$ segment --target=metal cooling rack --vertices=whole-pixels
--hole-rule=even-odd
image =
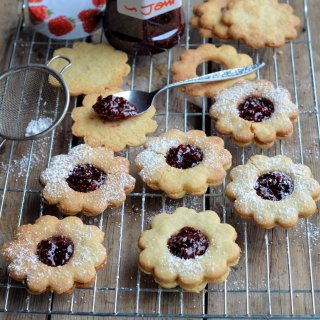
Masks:
[[[319,301],[320,290],[319,267],[320,263],[317,249],[318,215],[306,220],[295,230],[276,229],[267,231],[255,228],[251,222],[244,222],[234,216],[230,205],[224,196],[224,187],[212,189],[202,197],[187,197],[180,201],[169,200],[160,193],[156,193],[141,184],[135,192],[129,195],[125,204],[118,210],[109,211],[100,217],[85,221],[100,226],[110,238],[106,243],[117,248],[109,254],[115,260],[99,273],[94,286],[88,289],[78,289],[69,297],[60,297],[51,293],[35,296],[28,295],[23,286],[9,279],[5,269],[0,270],[0,312],[47,315],[48,319],[57,315],[169,318],[235,318],[272,318],[276,319],[295,318],[320,318]],[[137,271],[136,254],[129,259],[131,227],[137,234],[146,229],[154,213],[162,211],[171,212],[182,204],[199,210],[214,209],[221,215],[222,220],[234,224],[239,234],[238,242],[242,248],[243,253],[239,266],[232,270],[227,281],[220,285],[211,285],[199,294],[186,293],[179,289],[166,290],[159,287],[149,277]],[[253,148],[243,149],[236,148],[225,138],[226,145],[236,160],[233,165],[243,164],[252,153],[261,153],[272,155],[282,153],[290,156],[296,160],[310,165],[318,179],[320,128],[316,76],[319,57],[319,39],[310,34],[318,22],[310,19],[309,5],[319,0],[291,0],[296,6],[304,23],[304,35],[297,40],[286,44],[283,51],[272,50],[250,51],[244,46],[236,44],[240,51],[250,52],[257,62],[264,59],[270,66],[264,77],[289,87],[297,104],[302,102],[300,88],[302,84],[299,75],[303,71],[305,81],[310,83],[306,93],[312,101],[306,106],[301,106],[301,111],[294,135],[288,142],[278,143],[268,152]],[[13,227],[35,220],[38,216],[49,211],[41,201],[39,184],[32,179],[49,164],[52,155],[66,151],[79,142],[70,134],[70,111],[63,125],[44,140],[27,143],[8,143],[2,157],[2,169],[0,173],[0,218],[1,226],[9,229],[6,240],[10,239]],[[193,107],[181,93],[175,96],[169,90],[163,97],[163,106],[156,115],[161,127],[158,133],[175,126],[185,130],[193,128],[202,129],[208,134],[214,134],[207,112],[210,102],[202,98],[202,109]],[[13,41],[9,67],[24,63],[46,61],[50,58],[54,49],[63,46],[72,46],[70,41],[55,42],[46,39],[24,27],[24,13],[19,16],[16,34]],[[147,80],[144,84],[144,89],[155,89],[154,85],[157,57],[132,58],[132,72],[129,87],[136,87],[139,70],[147,61]],[[165,65],[165,82],[170,83],[170,63],[177,58],[177,48],[162,54],[159,64]],[[187,25],[185,41],[179,46],[183,48],[196,47],[206,40],[192,40],[196,37]],[[24,169],[18,173],[13,170],[17,163],[14,158],[26,150]],[[185,1],[187,22],[191,16],[193,1]],[[123,154],[132,162],[136,151],[131,149]],[[40,157],[38,152],[42,153],[40,168],[35,168],[33,162]],[[214,66],[202,65],[202,73],[212,71]],[[305,59],[305,66],[302,70],[297,64],[298,59]],[[11,216],[7,212],[18,202],[18,208]],[[122,280],[131,269],[133,274],[126,282]],[[73,99],[71,109],[82,102]],[[139,212],[136,216],[129,210],[133,206]],[[110,282],[103,280],[108,272],[112,278]]]

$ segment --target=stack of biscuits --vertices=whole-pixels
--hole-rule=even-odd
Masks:
[[[205,0],[203,4],[194,5],[194,14],[190,22],[192,26],[198,28],[202,36],[206,38],[217,37],[221,39],[228,39],[241,40],[253,48],[258,49],[266,46],[275,48],[283,46],[286,40],[294,40],[297,36],[297,28],[300,24],[300,19],[293,14],[293,9],[289,4],[281,3],[277,0]]]

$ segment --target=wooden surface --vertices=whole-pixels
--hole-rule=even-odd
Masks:
[[[0,5],[0,71],[2,71],[6,68],[8,55],[7,54],[11,49],[11,39],[15,32],[16,27],[17,23],[17,17],[18,11],[20,6],[18,0],[1,0]]]
[[[248,276],[250,314],[265,315],[270,311],[269,302],[270,297],[272,314],[291,315],[290,280],[292,284],[292,302],[296,316],[313,314],[310,278],[309,253],[312,263],[314,290],[320,290],[320,228],[319,213],[315,214],[310,220],[309,228],[310,234],[309,243],[306,236],[305,220],[287,232],[279,227],[269,231],[260,230],[249,220],[246,224],[232,212],[231,204],[224,198],[223,187],[211,189],[207,197],[187,197],[183,200],[174,201],[157,196],[130,196],[122,208],[107,211],[103,216],[103,226],[106,233],[105,245],[108,249],[108,264],[98,275],[97,288],[116,288],[119,274],[119,288],[128,288],[128,291],[119,291],[117,299],[117,311],[122,312],[136,312],[137,258],[138,253],[134,245],[143,227],[148,228],[151,217],[164,210],[171,213],[178,206],[185,205],[201,211],[205,202],[206,207],[215,210],[238,230],[238,242],[242,249],[243,255],[238,266],[232,270],[226,284],[227,295],[224,291],[225,284],[208,287],[213,290],[208,295],[185,293],[179,290],[161,293],[161,303],[159,306],[159,288],[148,275],[141,275],[140,287],[152,292],[140,292],[138,312],[156,314],[159,310],[166,314],[180,314],[180,299],[184,301],[183,314],[201,314],[203,310],[203,300],[207,302],[207,314],[246,314],[246,271]],[[262,153],[271,156],[283,152],[297,162],[303,161],[310,166],[316,178],[320,180],[319,163],[319,130],[314,112],[317,91],[313,91],[308,35],[304,23],[299,32],[299,37],[292,47],[288,44],[274,55],[272,49],[263,49],[259,51],[260,60],[266,61],[268,65],[260,74],[261,78],[277,81],[289,89],[300,105],[300,125],[296,125],[292,138]],[[32,223],[42,213],[59,214],[54,207],[41,207],[38,177],[47,164],[51,141],[50,136],[33,143],[33,164],[27,177],[22,157],[28,155],[32,146],[30,142],[14,144],[13,161],[7,186],[9,191],[4,195],[4,207],[0,225],[0,246],[11,238],[12,231],[18,223]],[[170,106],[168,111],[181,113],[169,117],[167,123],[164,114],[166,107],[166,94],[162,95],[157,102],[159,128],[156,136],[168,128],[192,129],[203,129],[207,132],[215,133],[213,124],[202,116],[200,109],[190,104],[185,105],[189,116],[185,119],[183,114],[185,110],[184,97],[180,91],[174,89],[169,96]],[[16,28],[17,1],[0,0],[0,36],[1,69],[5,69],[11,46],[10,41]],[[30,32],[27,28],[22,35],[23,43],[19,45],[13,65],[34,61],[44,61],[59,44],[46,45],[45,38],[37,35],[32,46]],[[315,80],[320,77],[320,40],[318,35],[320,10],[318,0],[310,0],[309,4],[314,62]],[[72,122],[68,116],[54,134],[53,155],[67,152],[71,137],[70,129]],[[156,89],[167,81],[169,58],[167,54],[154,56],[152,89]],[[96,295],[95,312],[114,312],[115,290],[99,290]],[[73,312],[91,311],[94,290],[75,290]],[[149,58],[138,57],[134,80],[137,88],[148,89]],[[225,138],[226,146],[232,153],[234,166],[240,164],[251,155],[262,151],[253,147],[243,150],[234,146],[230,140]],[[23,288],[11,288],[8,309],[25,310],[27,295]],[[49,293],[30,298],[30,309],[47,311]],[[71,297],[53,297],[52,311],[69,312]],[[5,178],[5,170],[11,149],[9,143],[1,155],[0,187],[2,191]],[[303,19],[303,0],[291,0],[297,14]],[[0,259],[0,284],[6,284],[5,261]],[[320,314],[320,297],[317,291],[314,296],[316,314]],[[196,31],[191,31],[191,44],[202,43]],[[255,57],[256,51],[241,45],[240,50]],[[131,163],[140,148],[129,150],[128,156]],[[23,315],[21,319],[46,319],[46,316]],[[0,308],[3,307],[6,289],[0,289]],[[177,60],[181,48],[174,48],[171,61]],[[16,314],[0,315],[0,319],[17,319]],[[143,192],[143,186],[138,178],[135,193]],[[99,218],[87,219],[88,223],[99,224]],[[65,319],[69,317],[53,315],[50,319]],[[120,266],[118,270],[120,245],[122,247]],[[288,263],[288,247],[290,251],[291,269]],[[35,192],[27,192],[23,201],[25,187]],[[132,207],[138,207],[138,213],[133,212]],[[294,60],[294,70],[290,60]],[[275,64],[279,70],[275,74]],[[13,192],[16,188],[23,192]],[[268,275],[271,284],[268,288]],[[131,78],[126,83],[130,86]],[[197,111],[200,115],[192,116]],[[89,316],[82,319],[93,319]],[[123,238],[120,244],[121,233]]]

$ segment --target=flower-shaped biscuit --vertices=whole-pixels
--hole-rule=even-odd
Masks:
[[[200,25],[200,18],[197,16],[192,16],[190,20],[190,25],[194,28],[198,28],[200,35],[205,38],[213,38],[214,36],[211,30],[203,28]]]
[[[191,18],[190,22],[193,27],[197,27],[202,35],[202,36],[207,38],[216,36],[221,39],[230,39],[228,32],[229,27],[222,22],[222,15],[226,8],[229,0],[209,0],[199,4],[194,5],[193,10],[195,15]]]
[[[230,168],[231,164],[231,155],[229,151],[224,148],[224,143],[222,139],[218,137],[207,137],[203,131],[195,130],[184,132],[176,129],[172,129],[159,137],[149,139],[145,146],[146,149],[139,154],[135,161],[144,182],[151,188],[157,190],[163,190],[170,198],[181,198],[187,193],[193,195],[199,195],[204,194],[209,186],[216,186],[222,183],[226,174],[226,169]]]
[[[114,157],[113,151],[109,148],[99,147],[94,148],[84,144],[75,147],[66,155],[60,155],[53,157],[49,167],[41,174],[40,181],[45,187],[43,191],[43,197],[46,202],[50,204],[56,204],[63,213],[71,215],[81,212],[89,216],[97,215],[101,213],[108,207],[116,207],[122,204],[126,198],[126,194],[131,192],[134,188],[135,183],[135,179],[129,175],[129,161],[122,157]]]
[[[93,147],[100,146],[104,146],[111,147],[116,152],[120,151],[128,146],[140,146],[146,142],[146,135],[150,134],[156,131],[157,127],[157,122],[152,119],[154,116],[156,111],[153,105],[144,113],[140,115],[120,120],[109,121],[94,111],[93,106],[97,101],[99,94],[92,94],[86,96],[83,101],[83,106],[74,109],[71,115],[74,122],[72,128],[72,132],[75,136],[84,138],[85,143]],[[102,95],[102,97],[106,97],[120,91],[120,89],[106,90]]]
[[[226,193],[230,200],[234,202],[235,211],[243,218],[253,218],[258,225],[264,228],[271,228],[277,225],[287,228],[296,225],[298,218],[311,216],[316,210],[316,203],[320,198],[320,187],[317,181],[313,179],[311,171],[307,166],[300,164],[294,164],[290,158],[279,155],[271,158],[266,156],[259,155],[255,155],[248,160],[247,164],[238,166],[232,170],[230,175],[231,181],[227,186]]]
[[[89,94],[103,91],[109,88],[121,86],[124,78],[130,73],[130,67],[127,63],[128,57],[126,53],[119,50],[117,50],[110,45],[103,43],[96,44],[84,42],[74,42],[72,48],[59,48],[54,51],[53,56],[57,56],[60,55],[68,57],[72,62],[71,66],[63,72],[63,77],[68,87],[71,96],[77,96],[83,94]],[[50,67],[59,72],[66,64],[63,59],[57,59],[50,63]]]
[[[38,219],[35,224],[29,224],[18,227],[14,235],[14,240],[5,244],[2,249],[2,253],[5,259],[9,261],[8,272],[10,277],[18,281],[24,281],[28,291],[33,294],[39,294],[47,290],[50,290],[58,294],[71,293],[76,286],[86,287],[90,286],[95,279],[96,275],[96,271],[104,266],[106,261],[106,249],[102,244],[104,238],[104,234],[100,229],[95,226],[89,225],[84,225],[80,219],[76,217],[68,217],[62,220],[57,219],[56,217],[47,215]]]
[[[211,61],[215,63],[222,64],[226,70],[227,69],[242,67],[252,65],[253,61],[251,57],[245,54],[238,53],[236,49],[229,45],[224,45],[217,47],[212,44],[203,44],[197,48],[184,51],[180,56],[180,60],[173,63],[171,70],[173,74],[173,81],[176,82],[192,78],[197,77],[197,67],[202,63]],[[214,82],[202,83],[187,85],[183,87],[187,94],[191,96],[207,96],[211,97],[221,90],[231,86],[236,82],[242,79],[248,79],[250,80],[255,78],[255,73],[250,74],[240,78]]]
[[[228,32],[231,37],[236,40],[242,40],[248,45],[256,49],[266,46],[273,47],[280,47],[284,45],[286,40],[294,40],[297,36],[297,31],[296,29],[301,23],[299,18],[293,14],[293,9],[289,4],[279,2],[279,0],[230,0],[227,6],[228,10],[224,11],[222,17],[222,22],[228,26],[229,26]]]
[[[139,258],[139,266],[143,272],[153,275],[156,282],[165,288],[173,288],[179,285],[187,291],[196,292],[203,290],[207,283],[219,283],[225,280],[229,274],[230,268],[238,263],[240,257],[241,251],[239,247],[235,242],[237,234],[234,228],[228,224],[221,224],[218,215],[213,211],[206,211],[198,213],[191,209],[180,207],[172,214],[163,213],[158,215],[152,220],[151,229],[143,232],[139,240],[138,246],[141,251]]]
[[[275,88],[273,84],[266,80],[260,80],[256,81],[244,81],[237,83],[230,88],[222,91],[216,95],[216,100],[210,109],[210,117],[216,120],[216,130],[221,134],[230,135],[237,145],[242,146],[247,146],[253,143],[262,148],[267,148],[271,147],[276,139],[284,139],[290,137],[293,131],[293,123],[296,122],[298,115],[298,108],[291,100],[290,94],[286,89],[281,87]]]

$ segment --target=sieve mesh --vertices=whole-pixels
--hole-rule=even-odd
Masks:
[[[69,99],[69,95],[68,90],[60,74],[44,65],[29,65],[10,70],[0,77],[0,134],[4,139],[15,140],[23,140],[36,138],[46,133],[54,128],[63,118],[67,110]],[[43,118],[48,118],[52,120],[50,127],[39,133],[26,137],[26,128],[32,120],[36,121]]]

